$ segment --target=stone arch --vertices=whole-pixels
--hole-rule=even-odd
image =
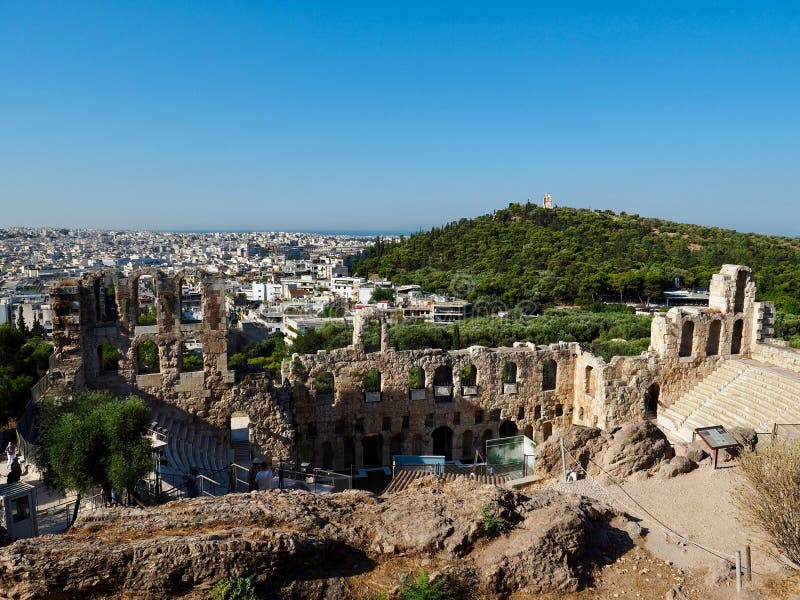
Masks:
[[[748,272],[744,270],[738,270],[737,276],[734,300],[734,313],[740,313],[744,311],[744,304],[747,281],[748,281]]]
[[[132,306],[133,320],[135,325],[144,326],[148,326],[157,324],[157,281],[153,274],[144,272],[135,277],[132,283]]]
[[[487,441],[494,438],[493,430],[489,428],[484,431],[481,437],[481,445],[480,450],[481,454],[483,454],[485,459],[485,446]]]
[[[202,371],[204,367],[204,356],[202,343],[198,340],[192,338],[181,341],[181,372],[187,372]]]
[[[505,437],[510,437],[518,435],[518,428],[516,424],[510,420],[505,420],[500,424],[499,429],[498,436],[502,438]]]
[[[546,441],[552,434],[552,423],[548,421],[542,424],[542,441]]]
[[[453,379],[452,367],[448,365],[441,365],[435,368],[433,380],[434,392],[435,400],[439,402],[448,401],[452,401]]]
[[[156,373],[160,372],[160,358],[158,345],[152,339],[144,339],[137,344],[135,348],[136,358],[137,374],[141,374]]]
[[[96,311],[96,320],[98,324],[116,322],[118,318],[117,304],[116,299],[116,286],[112,277],[108,275],[104,275],[94,280],[94,291]]]
[[[716,356],[719,352],[719,345],[721,329],[721,320],[715,319],[711,321],[706,345],[706,356]]]
[[[202,280],[196,273],[192,272],[180,274],[177,279],[177,286],[176,291],[178,292],[180,321],[182,323],[198,323],[203,321],[203,297]]]
[[[424,389],[426,386],[426,379],[425,372],[423,368],[419,366],[413,366],[409,372],[409,389]]]
[[[733,323],[731,341],[731,347],[730,351],[731,355],[736,355],[740,354],[742,348],[743,334],[743,319],[738,319]]]
[[[113,344],[108,341],[98,345],[98,366],[99,374],[118,372],[119,366],[120,354],[118,348]]]
[[[376,433],[362,435],[362,463],[366,466],[381,466],[383,463],[383,436]]]
[[[462,433],[461,454],[462,459],[469,459],[473,458],[474,454],[473,441],[473,432],[470,430],[466,430]]]
[[[516,363],[512,361],[509,361],[504,364],[502,376],[504,384],[513,384],[517,383],[517,372],[518,368]]]
[[[660,394],[660,387],[657,383],[653,383],[647,389],[644,396],[644,419],[655,419],[657,415],[658,406]]]
[[[314,379],[314,389],[317,399],[320,400],[330,401],[333,399],[335,387],[335,379],[333,373],[328,370],[318,372]]]
[[[365,372],[362,378],[362,383],[365,396],[365,402],[377,402],[381,400],[382,377],[380,372],[378,369],[372,368]]]
[[[556,388],[558,370],[558,366],[556,361],[552,359],[546,359],[542,364],[542,391],[553,390]]]
[[[595,391],[595,384],[593,371],[594,371],[593,367],[590,365],[586,367],[584,373],[584,389],[586,394],[590,395],[594,395]]]
[[[432,431],[432,439],[433,449],[432,454],[438,456],[443,455],[446,461],[452,460],[453,436],[453,430],[449,427],[445,426],[441,426]]]
[[[686,320],[683,324],[681,330],[681,334],[679,350],[679,357],[688,357],[692,355],[693,350],[695,323],[691,320]]]
[[[333,469],[334,465],[334,455],[333,446],[330,441],[325,441],[322,445],[321,457],[322,463],[322,468],[327,469]]]
[[[477,368],[473,363],[469,363],[462,368],[460,374],[460,381],[463,396],[474,396],[478,394],[477,379]]]

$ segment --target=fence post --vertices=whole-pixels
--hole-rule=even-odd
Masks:
[[[741,551],[737,549],[736,554],[736,589],[737,593],[742,593],[742,574],[741,555]]]
[[[564,442],[562,437],[560,441],[560,446],[564,481],[567,482],[567,475],[566,456],[566,452]]]

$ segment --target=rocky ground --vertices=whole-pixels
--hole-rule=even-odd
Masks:
[[[609,482],[611,472],[629,494],[698,540],[713,534],[717,522],[691,530],[696,522],[708,523],[707,503],[722,508],[717,513],[729,529],[736,529],[724,503],[732,471],[713,471],[703,463],[689,475],[682,475],[686,465],[650,424],[637,424],[611,432],[572,427],[565,435],[568,449],[591,475],[569,485],[554,478],[521,492],[464,480],[446,483],[433,477],[418,480],[400,493],[383,498],[360,490],[325,496],[301,491],[272,491],[179,501],[149,509],[105,509],[85,516],[66,534],[19,541],[0,550],[0,598],[26,599],[109,598],[207,598],[214,583],[231,574],[254,576],[261,598],[371,598],[397,596],[401,581],[424,571],[447,579],[453,598],[573,599],[604,598],[658,599],[791,598],[800,586],[780,573],[758,577],[744,596],[734,596],[730,569],[678,539],[669,539],[642,515],[620,503],[620,487]],[[542,473],[560,474],[558,440],[540,445],[539,460]],[[485,530],[485,514],[507,525],[507,531],[491,534]],[[739,529],[718,543],[737,545]]]

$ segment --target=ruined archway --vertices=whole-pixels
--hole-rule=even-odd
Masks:
[[[432,434],[433,449],[432,454],[438,456],[444,456],[447,461],[452,460],[452,454],[453,430],[446,426],[442,426],[435,429]]]
[[[383,437],[379,434],[367,434],[362,437],[362,445],[363,455],[362,462],[364,466],[381,466],[383,463]]]
[[[708,336],[706,346],[706,356],[716,356],[719,352],[719,345],[721,329],[721,322],[719,319],[715,319],[710,323]]]
[[[501,424],[499,428],[499,438],[516,436],[518,433],[518,429],[516,424],[512,421],[508,420],[504,420]]]
[[[443,365],[436,368],[434,372],[433,384],[434,388],[434,397],[437,402],[447,402],[452,400],[453,383],[452,368],[449,366]]]
[[[651,384],[645,393],[644,400],[644,419],[655,419],[657,416],[658,404],[660,393],[660,386],[656,383]]]
[[[557,371],[558,369],[556,361],[552,359],[547,359],[542,364],[542,391],[554,390],[556,388],[557,376]]]
[[[467,364],[462,369],[460,375],[460,380],[463,396],[475,396],[478,394],[477,379],[477,367],[473,364]]]
[[[738,355],[741,351],[743,335],[743,319],[739,319],[734,322],[732,330],[731,345],[731,351],[730,351],[732,355]]]
[[[590,395],[594,395],[595,391],[595,386],[593,372],[594,370],[592,366],[586,366],[584,373],[584,389],[586,394]]]
[[[152,340],[146,339],[139,344],[136,349],[137,361],[137,374],[143,374],[156,373],[160,371],[160,364],[159,349],[156,343]]]
[[[471,430],[467,430],[462,433],[462,437],[461,452],[462,459],[473,459],[473,433]]]
[[[693,321],[687,319],[684,323],[681,330],[681,336],[679,350],[679,357],[687,357],[691,356],[693,351],[694,331],[695,326]]]
[[[180,319],[181,323],[197,323],[202,322],[203,318],[202,303],[202,285],[200,279],[193,274],[188,274],[180,280],[178,287],[180,291]]]
[[[741,313],[744,309],[745,291],[748,278],[748,273],[744,270],[740,270],[737,275],[734,303],[734,313]]]

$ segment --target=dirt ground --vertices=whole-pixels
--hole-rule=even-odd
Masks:
[[[664,599],[668,591],[679,584],[682,594],[675,597],[692,599],[777,598],[800,600],[800,578],[789,578],[790,572],[775,558],[760,532],[741,524],[731,499],[731,491],[737,484],[737,469],[735,463],[726,463],[715,471],[707,459],[694,471],[667,480],[660,477],[635,477],[618,486],[607,480],[582,479],[575,482],[549,481],[542,485],[601,499],[637,519],[644,535],[636,541],[636,547],[615,563],[607,566],[598,573],[596,587],[577,594],[559,596],[563,598],[619,598]],[[734,561],[737,549],[743,551],[748,544],[751,548],[753,581],[744,581],[742,594],[736,594],[734,572],[724,560]]]

